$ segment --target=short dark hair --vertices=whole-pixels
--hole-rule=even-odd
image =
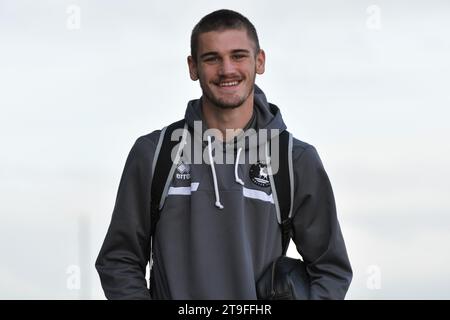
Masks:
[[[245,29],[249,37],[255,44],[255,56],[260,50],[259,41],[255,27],[246,17],[239,13],[228,9],[222,9],[213,12],[203,17],[194,27],[191,34],[191,55],[195,61],[197,61],[198,45],[198,39],[200,34],[212,31],[220,31],[232,29],[233,30]]]

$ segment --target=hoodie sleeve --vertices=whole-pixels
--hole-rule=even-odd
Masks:
[[[305,261],[311,281],[311,299],[344,299],[352,278],[352,271],[337,216],[334,196],[330,182],[316,149],[309,144],[301,153],[294,157],[294,175],[295,187],[293,215],[294,241],[297,249]]]
[[[150,203],[151,169],[155,145],[147,136],[137,139],[128,156],[120,182],[110,225],[96,262],[96,268],[99,274],[103,289],[108,299],[151,299],[145,277],[146,267],[149,260],[150,248]]]

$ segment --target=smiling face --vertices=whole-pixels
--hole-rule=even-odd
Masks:
[[[253,92],[256,75],[264,72],[265,55],[261,49],[255,56],[255,43],[249,38],[246,29],[230,30],[216,31],[212,31],[200,34],[198,38],[198,52],[196,62],[192,56],[188,57],[188,61],[191,79],[200,81],[200,85],[202,89],[204,102],[208,105],[215,106],[224,109],[230,109],[239,107],[246,103],[253,103]]]

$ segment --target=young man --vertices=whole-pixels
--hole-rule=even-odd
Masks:
[[[204,17],[194,28],[191,37],[191,56],[187,57],[191,80],[199,80],[203,93],[201,98],[188,103],[184,119],[189,137],[182,141],[182,158],[177,158],[160,202],[160,216],[154,236],[150,240],[151,220],[150,208],[152,181],[159,173],[155,168],[156,157],[161,147],[161,129],[138,139],[129,154],[122,177],[110,226],[96,263],[105,294],[110,299],[257,299],[255,283],[273,260],[282,254],[279,210],[270,170],[276,171],[276,167],[269,167],[268,146],[274,144],[277,134],[287,129],[277,106],[267,102],[265,95],[255,84],[256,74],[264,74],[265,52],[260,49],[257,34],[253,25],[241,14],[228,10],[218,10]],[[306,265],[311,280],[310,299],[344,299],[352,278],[352,272],[337,217],[332,188],[316,149],[307,143],[293,138],[292,148],[292,179],[294,183],[292,209],[294,235],[293,240]],[[151,255],[153,259],[151,283],[148,291],[145,275]],[[251,139],[264,130],[271,132],[265,138]],[[195,157],[196,147],[200,150],[200,162]],[[256,155],[257,161],[246,160]],[[219,161],[224,154],[228,160]],[[274,152],[270,157],[277,158]]]

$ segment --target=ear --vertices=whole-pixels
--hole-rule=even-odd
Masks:
[[[261,49],[258,53],[256,57],[256,73],[259,74],[263,74],[265,71],[265,52]]]
[[[188,56],[187,60],[189,69],[190,77],[193,81],[194,81],[198,80],[198,74],[197,67],[196,63],[192,57],[193,56]]]

